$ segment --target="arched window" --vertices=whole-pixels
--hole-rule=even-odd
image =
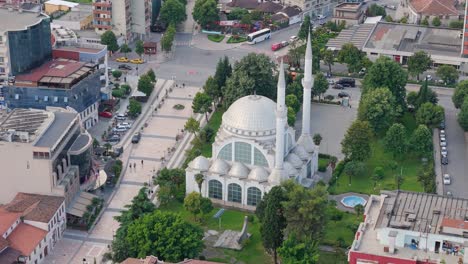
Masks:
[[[217,180],[210,180],[209,183],[209,196],[210,198],[219,199],[223,200],[222,191],[222,183]]]
[[[225,145],[220,151],[218,154],[218,158],[221,159],[229,161],[232,161],[232,143]]]
[[[251,156],[252,154],[251,145],[247,143],[241,142],[235,142],[235,157],[234,155],[235,161],[244,163],[251,164]]]
[[[254,187],[250,187],[248,188],[247,197],[247,204],[252,206],[256,206],[261,200],[261,196],[262,194],[260,190],[258,188]]]
[[[262,153],[261,151],[256,148],[254,148],[254,165],[263,166],[268,166],[268,163],[265,157]]]
[[[232,183],[228,185],[228,201],[232,202],[241,203],[242,201],[242,190],[241,186],[235,183]]]

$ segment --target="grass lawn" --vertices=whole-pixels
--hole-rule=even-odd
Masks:
[[[329,245],[336,245],[339,238],[343,239],[346,245],[342,248],[345,248],[351,245],[354,239],[355,231],[362,220],[362,217],[357,218],[357,215],[351,213],[343,212],[343,218],[339,221],[332,221],[331,219],[327,219],[325,230],[324,240],[323,240],[322,244]],[[328,208],[328,212],[339,211],[335,207],[331,206]]]
[[[233,258],[234,258],[245,263],[271,263],[272,259],[266,254],[261,242],[260,236],[258,218],[253,223],[249,223],[248,232],[252,234],[250,240],[241,251],[230,250],[224,249],[225,258],[220,258],[212,259],[212,261],[216,261],[228,263]],[[226,210],[221,218],[221,230],[231,229],[232,230],[241,231],[243,223],[244,216],[250,213],[232,210]],[[181,203],[176,202],[172,202],[164,207],[160,207],[159,210],[178,213],[187,221],[194,223],[192,215],[187,212]],[[195,223],[200,226],[205,230],[210,229],[220,231],[218,220],[212,217],[218,210],[220,208],[215,208],[210,214],[203,219],[203,223]]]
[[[421,192],[423,189],[421,185],[417,180],[417,172],[422,166],[421,160],[416,155],[409,153],[400,159],[395,160],[391,154],[385,151],[384,144],[382,139],[371,139],[371,149],[372,155],[365,163],[367,168],[366,173],[351,179],[351,183],[349,186],[349,177],[344,174],[341,175],[335,186],[332,186],[329,191],[332,193],[338,193],[353,192],[369,194],[378,194],[382,190],[393,190],[397,188],[395,180],[395,175],[401,172],[404,180],[401,189],[404,190]],[[410,113],[406,113],[400,121],[407,128],[408,139],[417,125],[413,117]],[[374,168],[380,166],[385,170],[384,178],[378,182],[375,188],[371,178]],[[397,162],[398,166],[397,170],[392,172],[389,165],[393,160]]]
[[[319,158],[318,161],[318,167],[319,171],[323,171],[322,172],[326,171],[326,169],[329,163],[329,159],[327,158]]]
[[[319,259],[318,264],[344,264],[348,263],[347,261],[347,257],[342,252],[338,253],[323,251],[322,252],[321,250]]]
[[[218,43],[222,41],[223,40],[225,36],[223,35],[218,35],[212,34],[207,36],[209,40],[213,41],[214,42],[218,42]]]
[[[222,118],[222,116],[224,112],[224,110],[219,110],[215,112],[214,112],[206,126],[211,127],[213,130],[215,134],[216,134],[221,124]],[[202,145],[201,150],[202,155],[206,157],[211,157],[212,155],[212,145],[213,141],[206,143]],[[214,137],[213,135],[213,139],[214,141]]]
[[[231,36],[227,41],[227,43],[239,43],[247,41],[247,38],[239,36],[236,40],[235,38]]]

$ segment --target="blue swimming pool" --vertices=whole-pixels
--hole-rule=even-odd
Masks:
[[[357,196],[351,195],[353,196],[347,196],[342,199],[341,202],[344,206],[348,207],[353,208],[357,205],[360,204],[363,206],[365,206],[367,202],[364,198]]]

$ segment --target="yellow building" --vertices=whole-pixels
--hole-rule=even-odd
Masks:
[[[79,5],[79,4],[71,2],[60,0],[50,0],[46,2],[45,3],[45,13],[49,15],[57,11],[64,11],[66,12],[72,10],[70,9]]]

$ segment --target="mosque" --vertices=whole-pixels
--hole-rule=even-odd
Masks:
[[[263,195],[273,187],[288,179],[293,179],[298,183],[310,188],[314,183],[313,177],[318,169],[318,147],[313,142],[310,131],[311,89],[313,85],[311,40],[309,35],[307,43],[305,58],[305,74],[302,81],[303,91],[303,114],[301,137],[296,141],[294,128],[287,125],[287,108],[285,102],[286,83],[284,70],[281,62],[277,87],[277,103],[264,96],[252,95],[243,97],[234,102],[222,116],[222,123],[212,147],[213,158],[199,156],[191,162],[186,170],[186,193],[201,192],[203,197],[209,197],[214,203],[251,210],[255,210]],[[194,177],[198,174],[203,174],[203,181],[200,189]]]

